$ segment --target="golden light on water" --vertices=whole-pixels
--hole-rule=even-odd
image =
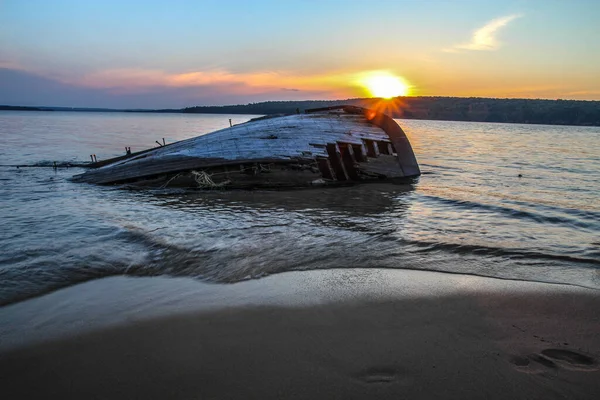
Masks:
[[[399,96],[406,96],[409,94],[410,88],[409,84],[405,82],[402,78],[386,72],[371,72],[358,81],[362,86],[366,88],[373,97],[379,97],[388,99]]]

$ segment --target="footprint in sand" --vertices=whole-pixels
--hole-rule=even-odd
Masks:
[[[525,367],[529,366],[530,362],[530,361],[527,357],[523,356],[514,356],[510,358],[511,363],[512,363],[518,367]]]
[[[531,354],[526,356],[515,356],[511,357],[510,362],[516,366],[516,369],[522,372],[532,374],[544,373],[548,368],[553,369],[557,368],[556,364],[552,361],[538,354]]]
[[[391,383],[397,379],[396,372],[393,368],[372,368],[359,375],[359,379],[367,383]]]
[[[535,354],[529,354],[528,358],[533,361],[545,367],[553,369],[556,369],[557,367],[556,363],[555,363],[551,360],[541,355],[533,353]]]
[[[390,367],[377,367],[375,368],[371,368],[363,372],[358,375],[358,379],[366,383],[371,384],[388,384],[393,383],[410,384],[410,378],[400,373],[397,369]]]
[[[592,357],[569,350],[563,349],[544,349],[541,353],[544,357],[560,362],[564,366],[575,368],[579,370],[596,370],[596,360]]]
[[[597,364],[595,359],[589,356],[569,350],[563,349],[546,349],[541,351],[541,354],[534,353],[526,356],[513,356],[510,361],[522,372],[539,373],[544,371],[543,367],[551,369],[563,368],[572,370],[589,371],[593,371],[597,370]]]

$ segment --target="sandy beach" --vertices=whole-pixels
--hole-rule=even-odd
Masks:
[[[575,287],[426,272],[358,269],[284,273],[259,280],[227,285],[211,285],[184,278],[109,278],[82,284],[0,309],[0,390],[2,398],[194,399],[231,398],[335,398],[344,399],[377,398],[596,399],[600,393],[600,298],[598,291]]]

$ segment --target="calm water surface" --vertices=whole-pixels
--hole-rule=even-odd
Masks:
[[[114,275],[151,276],[189,276],[218,284],[258,278],[283,271],[332,268],[380,268],[421,269],[506,278],[571,284],[600,289],[600,128],[399,120],[411,140],[424,175],[413,185],[370,184],[344,188],[280,192],[137,190],[72,183],[67,179],[83,170],[75,168],[14,167],[22,164],[48,166],[53,162],[88,161],[92,152],[100,159],[123,154],[126,145],[135,151],[154,146],[155,140],[171,142],[207,133],[245,120],[253,116],[113,113],[0,112],[0,304],[6,304],[88,280]]]

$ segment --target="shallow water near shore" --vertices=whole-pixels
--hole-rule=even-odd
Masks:
[[[72,183],[68,179],[82,169],[42,167],[58,163],[89,160],[89,153],[101,159],[123,154],[126,145],[136,151],[153,146],[155,140],[173,142],[229,126],[229,118],[239,124],[254,116],[114,113],[0,112],[0,188],[2,229],[0,233],[0,304],[7,304],[85,281],[113,275],[146,276],[185,276],[219,284],[259,278],[284,271],[341,268],[419,269],[523,280],[563,283],[600,289],[600,128],[404,120],[397,120],[409,136],[424,175],[413,185],[369,184],[341,188],[286,191],[223,191],[137,190]]]

